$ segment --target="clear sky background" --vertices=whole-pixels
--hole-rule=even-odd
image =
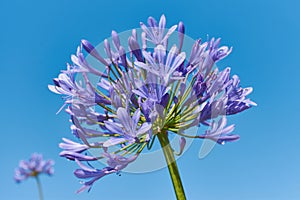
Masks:
[[[69,128],[68,115],[64,113],[54,115],[63,103],[59,96],[53,94],[46,88],[70,59],[81,39],[86,38],[96,45],[108,37],[113,29],[119,32],[138,27],[141,20],[145,22],[150,15],[158,18],[163,12],[167,18],[167,25],[171,26],[181,20],[185,22],[187,34],[195,39],[199,37],[206,38],[206,34],[222,38],[222,43],[234,47],[233,53],[221,63],[220,68],[231,66],[233,72],[240,76],[243,86],[254,86],[254,91],[251,97],[259,106],[229,119],[229,123],[236,123],[235,133],[241,134],[241,141],[221,146],[217,146],[209,156],[202,160],[197,159],[201,142],[195,142],[178,163],[188,199],[197,200],[300,200],[300,120],[299,116],[300,106],[300,68],[299,64],[300,28],[300,2],[295,0],[280,1],[276,0],[263,0],[241,1],[235,0],[195,1],[162,0],[143,1],[129,0],[101,1],[55,0],[49,1],[27,0],[0,0],[0,30],[1,60],[0,64],[1,78],[1,119],[0,200],[33,200],[39,198],[34,180],[28,180],[20,184],[15,184],[13,180],[14,171],[20,159],[28,159],[33,152],[43,153],[46,158],[55,159],[55,175],[50,178],[46,176],[41,177],[46,200],[99,200],[130,199],[134,200],[175,199],[170,179],[166,169],[146,174],[134,174],[110,175],[97,182],[90,193],[74,194],[81,185],[73,175],[76,164],[59,157],[58,144],[63,136],[72,139]]]

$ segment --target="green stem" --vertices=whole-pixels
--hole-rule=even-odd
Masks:
[[[186,199],[183,186],[181,180],[178,168],[174,156],[173,151],[170,145],[167,133],[168,132],[164,131],[157,134],[158,138],[163,150],[166,162],[167,162],[168,166],[169,173],[171,177],[177,200],[186,200]]]
[[[34,177],[36,178],[37,185],[39,193],[39,199],[42,200],[43,200],[43,193],[41,184],[40,180],[38,176]]]

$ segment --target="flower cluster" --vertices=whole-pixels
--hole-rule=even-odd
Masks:
[[[98,50],[86,40],[82,40],[76,54],[71,56],[72,64],[68,64],[67,69],[54,79],[54,85],[49,85],[49,89],[53,92],[64,96],[66,111],[71,117],[71,124],[72,133],[82,142],[75,142],[65,138],[59,146],[64,150],[59,155],[76,162],[81,167],[73,173],[80,179],[88,179],[79,191],[90,189],[95,181],[108,174],[117,173],[135,160],[144,149],[150,149],[158,134],[177,134],[182,136],[180,145],[182,150],[185,144],[185,138],[196,138],[209,139],[222,144],[240,139],[238,135],[232,133],[234,125],[227,126],[227,116],[241,112],[256,104],[247,98],[252,88],[242,88],[239,84],[240,80],[237,75],[231,76],[229,67],[219,70],[214,64],[231,53],[232,49],[226,46],[220,46],[220,39],[213,38],[206,42],[202,43],[201,39],[195,41],[189,52],[183,52],[183,47],[185,28],[183,22],[166,29],[166,16],[162,15],[158,23],[153,17],[148,17],[148,26],[140,22],[142,32],[139,39],[137,30],[133,29],[128,39],[128,50],[122,45],[119,36],[114,30],[111,35],[112,41],[104,40],[104,48],[106,56],[100,54]],[[192,136],[186,133],[186,130],[194,126],[205,126],[209,127],[203,134]],[[107,159],[107,167],[100,169],[93,168],[90,162],[100,159]],[[94,68],[86,57],[86,53],[92,59],[106,67],[104,71]],[[173,34],[178,34],[178,45],[174,44],[169,49],[168,40]],[[96,85],[90,80],[91,75],[98,77]],[[94,149],[101,153],[97,156],[87,152]],[[82,162],[88,162],[87,166]]]
[[[29,160],[30,161],[21,160],[19,164],[19,167],[15,170],[15,174],[14,178],[17,183],[19,183],[24,180],[30,177],[36,177],[42,174],[52,175],[54,173],[54,169],[53,168],[54,162],[51,160],[43,160],[43,156],[40,154],[34,153]]]

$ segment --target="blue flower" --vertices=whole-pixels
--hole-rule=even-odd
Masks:
[[[52,175],[54,172],[54,167],[53,169],[54,161],[50,160],[44,160],[42,155],[40,154],[34,153],[29,160],[30,161],[21,160],[19,164],[19,166],[15,171],[15,173],[14,178],[17,183],[19,183],[24,180],[30,177],[36,177],[42,174]]]
[[[147,40],[157,45],[161,44],[166,45],[167,40],[172,33],[176,30],[177,26],[177,25],[172,26],[165,35],[166,25],[166,19],[164,15],[162,15],[160,19],[160,20],[158,25],[156,21],[153,17],[149,17],[148,20],[148,27],[143,23],[141,21],[140,25],[142,29],[146,34],[146,40]]]
[[[107,162],[108,166],[102,169],[101,170],[89,167],[83,164],[78,160],[76,160],[76,161],[80,168],[74,171],[74,175],[78,178],[83,179],[91,179],[88,181],[84,182],[82,187],[76,192],[79,193],[87,189],[88,189],[89,192],[91,188],[95,181],[96,181],[105,176],[109,174],[116,173],[120,172],[120,170],[124,169],[128,164],[134,161],[137,157],[138,156],[134,156],[127,158],[126,157],[114,154],[110,154],[106,152],[102,155],[107,158]]]
[[[162,82],[161,84],[165,85],[169,85],[171,80],[175,80],[184,78],[179,74],[176,74],[176,69],[184,62],[185,58],[186,57],[185,52],[180,52],[182,53],[178,54],[178,50],[176,46],[173,46],[167,55],[167,53],[165,47],[161,45],[158,45],[154,50],[154,52],[152,56],[149,52],[143,51],[143,55],[145,58],[148,64],[146,64],[142,62],[135,62],[136,65],[140,67],[157,76],[161,77]]]
[[[139,138],[142,136],[146,135],[147,137],[148,132],[151,128],[152,125],[150,123],[146,122],[142,124],[138,127],[138,121],[139,123],[141,113],[139,108],[136,110],[131,118],[129,113],[128,112],[125,108],[120,107],[117,111],[117,118],[120,122],[106,121],[104,122],[106,127],[111,133],[115,133],[121,135],[118,137],[113,137],[105,142],[103,143],[104,147],[108,147],[114,145],[123,143],[127,142],[130,143],[139,142]]]
[[[91,43],[84,39],[77,49],[76,55],[71,56],[72,64],[67,64],[67,70],[63,71],[53,80],[54,84],[48,86],[51,91],[64,97],[64,105],[60,110],[67,104],[66,111],[70,116],[72,134],[80,141],[76,142],[65,138],[59,145],[62,149],[61,156],[78,163],[79,167],[74,173],[78,178],[87,180],[79,191],[90,189],[95,182],[104,176],[113,173],[117,173],[133,161],[146,149],[150,149],[157,138],[180,136],[179,149],[178,155],[182,153],[186,143],[186,138],[208,139],[220,144],[239,140],[239,135],[233,134],[234,125],[227,126],[227,116],[239,113],[256,105],[247,97],[252,91],[252,87],[242,88],[238,76],[231,74],[231,68],[218,69],[216,63],[232,53],[232,47],[221,46],[221,39],[213,38],[205,42],[200,39],[196,40],[190,49],[184,49],[184,37],[186,26],[181,22],[166,29],[166,19],[163,14],[158,22],[152,17],[148,17],[148,26],[140,22],[142,32],[139,39],[136,29],[133,29],[127,39],[128,44],[122,44],[121,37],[115,30],[111,34],[111,39],[105,39],[103,43],[105,55],[101,55]],[[102,73],[84,58],[85,52],[106,68]],[[204,126],[207,130],[195,136],[186,134],[185,130],[197,126]],[[102,169],[93,168],[91,162],[107,158],[107,166]],[[168,45],[170,37],[175,31],[178,27],[178,44]],[[93,155],[91,150],[97,150],[98,156]],[[92,82],[91,75],[96,78],[96,83]],[[81,80],[74,79],[78,74]]]
[[[214,141],[218,143],[223,145],[227,142],[230,142],[238,140],[240,137],[240,136],[235,134],[231,134],[231,133],[234,129],[234,125],[232,125],[225,127],[227,123],[227,120],[225,116],[222,116],[217,123],[215,120],[212,122],[211,129],[206,131],[204,135],[200,135],[197,137],[204,139],[209,139]]]
[[[238,76],[236,75],[235,74],[232,78],[232,82],[226,89],[226,93],[228,96],[228,100],[226,108],[226,114],[229,115],[235,114],[243,111],[250,108],[252,106],[256,106],[257,104],[249,99],[246,99],[246,96],[250,94],[253,90],[253,87],[243,88],[239,86],[240,80]]]

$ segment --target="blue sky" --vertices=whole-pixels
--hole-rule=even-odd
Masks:
[[[146,21],[150,15],[158,18],[162,13],[166,14],[168,27],[181,20],[185,22],[187,35],[194,38],[210,36],[222,37],[222,43],[234,47],[233,53],[220,64],[220,68],[231,66],[233,72],[240,76],[243,86],[254,86],[254,91],[251,97],[259,106],[236,116],[229,118],[229,122],[237,124],[235,132],[241,135],[241,140],[235,143],[216,147],[210,155],[202,160],[198,160],[198,151],[202,142],[196,142],[178,162],[188,199],[193,200],[203,199],[208,200],[296,200],[300,198],[300,143],[299,124],[300,72],[299,59],[300,33],[299,14],[300,3],[294,0],[278,1],[265,0],[239,1],[235,0],[221,1],[180,1],[176,0],[128,1],[117,0],[113,1],[96,1],[60,0],[44,1],[0,0],[0,9],[1,29],[0,33],[1,55],[1,133],[2,137],[1,148],[2,155],[0,171],[1,182],[0,199],[31,200],[38,198],[34,180],[29,180],[18,185],[14,183],[12,177],[20,159],[29,158],[32,152],[41,152],[47,158],[55,159],[55,174],[52,178],[41,176],[46,200],[55,200],[140,199],[175,199],[167,169],[145,174],[122,174],[122,176],[111,175],[96,183],[91,193],[75,194],[80,185],[72,173],[77,165],[58,157],[59,150],[58,145],[62,137],[71,138],[67,113],[55,114],[62,104],[61,98],[48,91],[47,86],[70,59],[81,39],[85,38],[96,44],[108,37],[113,29],[119,32],[138,27],[140,21]]]

